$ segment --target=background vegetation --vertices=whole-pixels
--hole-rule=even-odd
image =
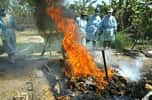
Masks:
[[[109,5],[103,1],[101,6],[97,6],[101,8],[100,16],[102,17],[106,14],[107,8],[111,7],[114,8],[114,15],[117,19],[118,23],[118,32],[117,36],[116,43],[123,44],[123,46],[126,45],[130,44],[130,47],[134,48],[137,44],[141,44],[143,45],[146,43],[150,44],[152,40],[152,1],[150,0],[112,0],[111,5]],[[44,9],[42,9],[45,5],[42,4],[42,0],[37,0],[37,2],[34,1],[36,0],[1,0],[0,7],[2,7],[10,10],[14,16],[15,16],[19,23],[28,28],[32,28],[35,23],[38,27],[38,28],[46,32],[46,31],[50,30],[49,31],[48,33],[55,33],[53,29],[55,27],[53,26],[50,27],[51,24],[47,22],[51,22],[49,18],[44,14]],[[88,13],[90,15],[94,13],[94,9],[91,5],[97,0],[90,2],[90,0],[81,0],[84,2],[72,4],[68,7],[74,12],[75,12],[75,17],[79,15],[81,11],[81,10],[85,9]],[[48,34],[44,34],[43,34],[43,38],[47,38]],[[126,43],[119,43],[121,42],[128,42]],[[40,32],[42,33],[44,33],[45,32]],[[39,19],[37,20],[34,19]]]
[[[102,17],[105,15],[108,8],[111,7],[114,9],[114,14],[113,14],[116,18],[118,22],[118,32],[116,38],[115,44],[113,44],[113,47],[119,48],[123,49],[122,48],[128,47],[128,45],[130,45],[132,49],[138,44],[142,44],[143,45],[148,42],[151,46],[152,34],[152,1],[150,0],[112,0],[111,5],[107,5],[106,1],[105,3],[104,1],[101,6],[99,6],[101,10],[100,15]],[[79,4],[77,3],[70,6],[70,8],[74,10],[77,14],[78,12],[79,14],[78,9],[86,8],[87,0],[83,0],[86,1],[84,4]],[[93,14],[92,6],[87,8],[89,14]],[[118,44],[120,45],[117,45]],[[119,46],[121,47],[118,47]]]

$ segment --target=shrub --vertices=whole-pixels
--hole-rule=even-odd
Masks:
[[[124,33],[118,32],[116,35],[116,39],[115,40],[112,44],[112,48],[119,49],[123,49],[128,46],[129,46],[130,42],[129,39]]]

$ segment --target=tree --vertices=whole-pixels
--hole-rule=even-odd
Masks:
[[[70,7],[69,8],[73,10],[76,14],[77,15],[79,15],[81,11],[82,10],[86,10],[90,16],[90,14],[93,14],[94,10],[94,9],[92,5],[98,0],[83,0],[81,1],[75,1],[75,3],[70,5]]]
[[[1,8],[7,8],[9,3],[9,0],[1,0],[0,5]]]

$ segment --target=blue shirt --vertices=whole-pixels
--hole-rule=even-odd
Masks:
[[[114,16],[110,16],[106,15],[107,16],[104,16],[101,22],[99,27],[103,30],[103,40],[114,40],[115,38],[115,36],[114,31],[117,30],[117,22]]]
[[[15,22],[14,17],[10,15],[6,15],[6,17],[2,20],[1,18],[0,24],[1,22],[2,35],[2,39],[4,40],[8,40],[6,39],[10,38],[10,36],[14,35],[15,34],[15,30],[18,29],[18,28]],[[13,37],[14,37],[15,36],[13,36]]]
[[[98,31],[98,28],[101,22],[101,20],[100,16],[93,15],[92,17],[91,15],[88,21],[86,30],[88,39],[91,40],[96,40],[96,36],[95,36]]]
[[[17,29],[15,21],[13,17],[14,16],[8,15],[6,15],[6,17],[0,19],[0,29],[2,30],[1,34],[2,32],[2,40],[6,40],[4,41],[3,42],[3,46],[5,50],[8,54],[12,54],[16,52],[16,39],[15,30]]]
[[[0,28],[1,32],[2,40],[5,40],[7,36],[7,31],[6,26],[3,20],[2,19],[1,17],[0,20]]]
[[[100,27],[104,30],[102,31],[107,31],[116,30],[117,28],[117,22],[114,16],[110,16],[106,15],[107,16],[104,16],[101,23],[100,22]]]

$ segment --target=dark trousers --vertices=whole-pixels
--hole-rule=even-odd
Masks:
[[[104,48],[109,47],[111,47],[112,41],[103,41],[103,46]]]
[[[93,45],[93,47],[96,47],[96,41],[94,40],[88,40],[87,38],[86,43],[87,43],[91,41],[92,41]]]

